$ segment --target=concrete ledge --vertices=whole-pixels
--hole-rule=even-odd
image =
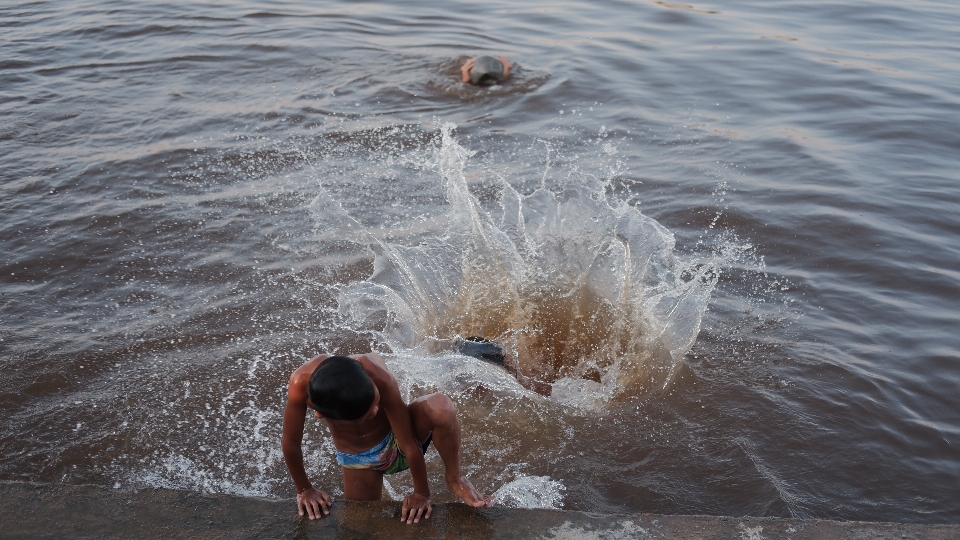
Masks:
[[[612,539],[721,539],[754,540],[775,538],[794,539],[960,539],[960,524],[932,525],[699,516],[627,515],[604,515],[570,511],[504,509],[473,509],[461,504],[437,504],[430,519],[417,525],[406,525],[399,522],[399,504],[391,502],[366,503],[338,502],[329,516],[314,523],[296,516],[293,501],[221,495],[206,495],[185,491],[157,489],[134,491],[115,490],[101,486],[0,482],[0,538],[34,539],[39,538],[181,538],[202,539],[231,538],[362,539],[510,539],[514,538],[607,540]]]

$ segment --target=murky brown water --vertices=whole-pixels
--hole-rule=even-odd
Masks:
[[[456,399],[466,428],[465,461],[474,483],[510,504],[598,511],[757,515],[928,522],[960,521],[960,337],[960,276],[957,76],[960,9],[949,3],[741,3],[725,4],[620,3],[544,4],[203,4],[156,6],[87,2],[37,2],[0,8],[0,239],[5,257],[0,263],[0,479],[170,487],[284,497],[293,492],[279,450],[280,414],[289,372],[317,352],[384,351],[409,397],[439,388]],[[494,338],[521,371],[555,387],[550,399],[525,391],[503,370],[442,350],[455,335]],[[519,65],[509,85],[477,90],[456,82],[459,63],[475,53],[506,54]],[[309,471],[315,482],[337,493],[340,480],[329,440],[318,423],[309,424]],[[438,457],[429,453],[437,500],[450,500],[440,482]],[[389,479],[392,496],[410,488],[403,475]]]

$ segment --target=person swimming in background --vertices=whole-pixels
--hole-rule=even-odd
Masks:
[[[461,68],[462,82],[477,85],[484,86],[502,82],[509,78],[512,66],[509,60],[504,56],[494,57],[485,55],[472,58],[465,63]]]
[[[338,462],[342,467],[345,499],[360,501],[379,501],[382,495],[384,475],[410,469],[415,490],[403,499],[401,520],[411,524],[430,517],[432,510],[424,454],[432,441],[443,461],[447,487],[471,507],[490,507],[493,503],[492,497],[481,494],[463,474],[460,465],[460,426],[454,403],[445,395],[438,392],[416,399],[408,405],[403,401],[398,384],[379,354],[369,353],[347,357],[322,354],[307,362],[294,371],[289,380],[287,402],[284,410],[281,446],[285,462],[295,484],[298,513],[315,520],[330,512],[331,498],[311,485],[304,467],[302,444],[306,412],[314,409],[314,416],[325,421],[333,439]]]

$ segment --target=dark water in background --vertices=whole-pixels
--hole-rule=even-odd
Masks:
[[[949,523],[960,520],[960,316],[960,171],[960,7],[951,2],[731,2],[711,4],[648,2],[428,4],[350,3],[152,5],[103,2],[39,2],[0,7],[0,353],[0,478],[125,486],[146,485],[288,497],[293,493],[279,450],[280,415],[289,371],[316,353],[382,350],[412,397],[439,388],[457,400],[467,435],[463,457],[473,481],[508,504],[598,511],[760,515]],[[432,347],[431,343],[477,330],[496,334],[522,368],[567,390],[550,400],[524,392],[502,373]],[[510,84],[485,91],[456,83],[458,64],[477,53],[506,54],[520,66]],[[328,437],[311,422],[309,471],[315,483],[337,494],[340,482]],[[433,451],[427,456],[436,500],[448,500]],[[410,488],[404,475],[389,479],[391,497]],[[518,214],[540,228],[517,234]],[[443,144],[442,124],[457,125]]]

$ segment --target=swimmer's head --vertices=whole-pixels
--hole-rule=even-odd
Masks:
[[[318,412],[324,417],[334,420],[358,420],[370,410],[376,395],[374,383],[358,361],[344,356],[333,356],[327,358],[320,363],[311,376],[308,387],[309,398]]]
[[[475,59],[474,64],[469,73],[471,83],[479,85],[487,85],[504,80],[504,67],[498,59],[491,56],[480,56]]]

